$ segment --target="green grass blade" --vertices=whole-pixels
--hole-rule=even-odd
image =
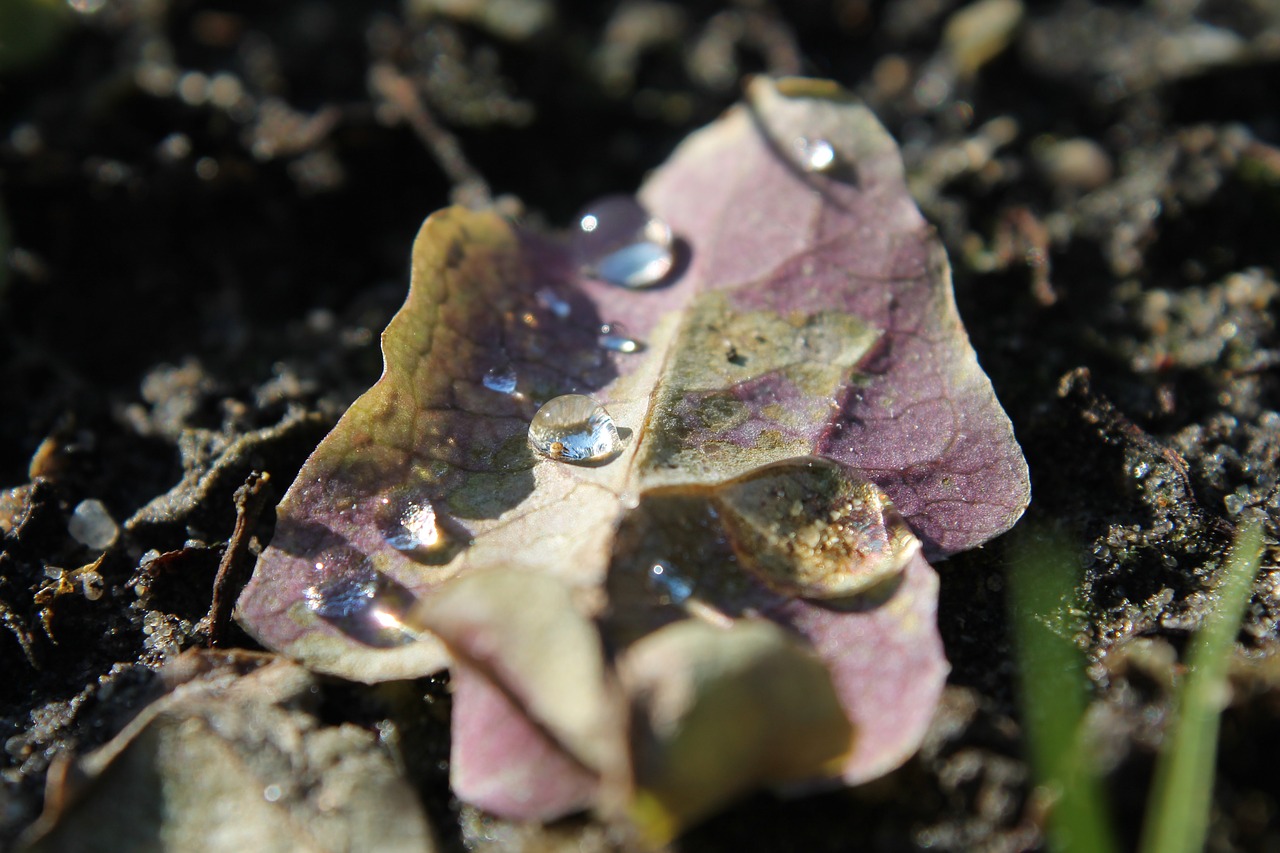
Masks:
[[[1144,853],[1197,853],[1204,849],[1209,821],[1218,737],[1218,725],[1228,668],[1240,624],[1260,562],[1263,544],[1261,519],[1255,516],[1241,522],[1217,592],[1217,603],[1194,638],[1188,654],[1188,669],[1179,694],[1177,714],[1157,761],[1140,850]]]
[[[1009,597],[1020,675],[1023,712],[1034,770],[1039,784],[1049,793],[1052,804],[1048,830],[1049,848],[1060,853],[1113,853],[1116,847],[1101,789],[1081,738],[1082,722],[1088,701],[1083,658],[1071,639],[1071,610],[1075,603],[1079,571],[1073,546],[1059,534],[1025,529],[1016,542],[1009,574]]]

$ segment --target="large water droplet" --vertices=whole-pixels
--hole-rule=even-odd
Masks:
[[[920,543],[888,498],[876,485],[863,480],[843,465],[817,457],[804,457],[769,465],[717,487],[713,497],[740,563],[783,591],[814,598],[836,598],[858,594],[898,574],[919,549]]]
[[[662,220],[652,216],[631,196],[616,195],[603,198],[588,206],[578,217],[573,249],[586,274],[611,283],[630,288],[644,288],[660,283],[670,272],[674,264],[673,240],[670,228]]]
[[[509,395],[515,393],[517,386],[517,375],[514,369],[509,365],[488,370],[482,379],[482,384],[487,388],[496,392]]]
[[[800,137],[794,140],[794,146],[799,163],[805,171],[814,172],[825,172],[831,170],[837,163],[837,157],[834,147],[825,139]]]
[[[533,418],[529,430],[529,443],[536,452],[554,460],[577,463],[590,463],[604,461],[616,455],[621,450],[621,442],[613,420],[606,410],[590,397],[579,394],[568,394],[551,399],[540,408]]]
[[[316,581],[303,592],[306,605],[317,616],[358,641],[376,647],[392,647],[417,639],[416,633],[402,623],[413,598],[404,587],[376,571],[366,558],[352,562],[350,549],[340,548],[316,558],[313,568]]]

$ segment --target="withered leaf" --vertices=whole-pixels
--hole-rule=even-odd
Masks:
[[[588,275],[568,245],[515,228],[491,214],[448,209],[429,218],[415,242],[410,296],[383,336],[385,373],[318,447],[279,507],[277,532],[239,603],[239,619],[260,641],[318,670],[367,681],[422,675],[455,661],[453,781],[460,797],[507,816],[544,819],[586,807],[633,817],[660,838],[751,786],[836,775],[857,783],[895,768],[916,749],[948,671],[935,625],[937,578],[926,560],[979,544],[1012,526],[1029,499],[1026,464],[956,314],[944,252],[907,193],[896,145],[874,118],[831,83],[756,80],[745,103],[688,139],[643,188],[640,198],[680,239],[674,270],[656,288],[626,289]],[[611,413],[623,442],[606,460],[582,466],[533,454],[526,433],[540,403],[568,393],[588,394]],[[723,715],[748,698],[779,715],[768,731],[708,725],[704,714]],[[678,791],[729,755],[759,755],[688,803]],[[769,677],[781,659],[818,676],[798,695],[784,695],[793,681]],[[634,347],[602,346],[602,330],[622,323]],[[838,709],[809,728],[813,743],[796,734],[813,708]],[[655,728],[655,697],[672,697],[663,724]],[[765,756],[805,756],[797,766]]]
[[[210,670],[152,703],[108,745],[51,773],[45,813],[31,829],[24,849],[36,853],[156,849],[224,851],[430,851],[436,847],[418,798],[368,732],[354,726],[322,727],[307,705],[314,703],[315,677],[296,665],[264,656],[206,654],[207,660],[193,660],[191,651],[178,664]]]

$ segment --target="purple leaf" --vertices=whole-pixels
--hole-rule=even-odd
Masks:
[[[453,716],[451,751],[451,787],[460,800],[515,820],[549,820],[591,807],[598,799],[600,775],[584,766],[548,736],[500,686],[463,663],[450,667],[455,706],[466,710]]]
[[[633,811],[639,827],[651,841],[664,842],[680,828],[717,809],[728,797],[749,791],[762,781],[785,783],[811,779],[820,768],[834,775],[850,745],[853,729],[843,713],[822,661],[776,624],[763,619],[739,619],[726,627],[690,618],[666,625],[631,644],[617,664],[626,690],[634,699],[632,726],[640,788]]]
[[[1011,527],[1030,500],[1027,468],[1009,423],[978,363],[956,312],[945,253],[907,192],[896,144],[867,110],[852,105],[834,85],[816,81],[783,81],[776,87],[760,82],[751,88],[748,107],[732,111],[713,127],[691,137],[647,183],[640,197],[695,248],[686,276],[728,295],[736,310],[772,310],[783,316],[846,311],[880,333],[872,350],[858,365],[858,379],[839,389],[839,413],[812,422],[812,452],[846,463],[886,490],[933,557],[974,547]],[[826,172],[805,172],[797,155],[798,140],[827,140],[836,158]]]
[[[874,118],[830,83],[758,80],[745,103],[685,142],[640,193],[651,214],[616,196],[586,209],[570,246],[514,229],[495,216],[452,209],[431,216],[415,241],[411,293],[383,336],[385,372],[318,447],[279,507],[277,532],[239,603],[239,619],[263,643],[322,671],[367,681],[422,675],[455,660],[454,784],[463,799],[510,817],[547,819],[588,805],[609,816],[628,814],[656,839],[667,836],[751,786],[837,776],[855,784],[890,771],[918,747],[948,671],[935,624],[938,579],[924,559],[972,547],[1012,526],[1029,499],[1026,465],[956,315],[945,255],[906,192],[898,150]],[[775,726],[715,726],[750,707],[770,708]],[[806,675],[801,689],[768,675],[779,667]]]
[[[841,777],[851,785],[869,781],[895,768],[916,749],[937,704],[948,669],[936,627],[937,575],[918,554],[905,569],[900,584],[886,600],[867,602],[872,605],[860,611],[842,612],[797,599],[786,603],[769,614],[806,636],[817,653],[827,662],[840,700],[857,733],[853,749],[844,762]],[[892,716],[884,710],[894,708]]]

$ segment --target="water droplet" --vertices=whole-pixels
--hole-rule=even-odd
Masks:
[[[95,499],[89,499],[81,502],[76,506],[68,522],[68,532],[76,540],[87,547],[98,550],[104,550],[113,544],[118,534],[118,526],[102,502]]]
[[[517,383],[517,375],[511,365],[490,369],[482,379],[482,383],[486,388],[499,393],[510,395],[516,393]]]
[[[572,309],[570,303],[550,288],[542,288],[536,292],[535,297],[540,305],[549,311],[558,318],[564,319],[569,317]]]
[[[827,172],[836,165],[837,157],[835,150],[829,141],[821,138],[812,138],[800,137],[794,140],[794,147],[801,166],[805,171],[814,172]]]
[[[429,501],[409,508],[401,517],[401,531],[388,538],[388,543],[398,550],[406,551],[425,550],[434,550],[443,546],[445,542],[445,535],[437,520],[435,509]]]
[[[670,563],[660,560],[653,563],[648,570],[647,585],[661,596],[666,603],[682,604],[690,598],[694,590],[694,584],[692,580],[678,573]]]
[[[673,241],[671,230],[662,220],[652,216],[631,196],[614,195],[603,198],[587,207],[579,217],[574,238],[574,251],[585,272],[610,283],[630,288],[644,288],[660,283],[670,272],[674,264]]]
[[[320,618],[362,643],[377,647],[392,647],[413,641],[417,635],[402,622],[412,602],[412,597],[404,587],[374,570],[367,558],[358,559],[352,564],[351,549],[340,548],[317,559],[314,564],[315,582],[303,592],[307,607]]]
[[[645,349],[644,343],[627,335],[620,324],[607,324],[600,325],[600,334],[598,340],[601,347],[613,351],[626,354],[641,352]]]
[[[304,593],[308,608],[321,617],[328,619],[338,619],[348,617],[361,611],[369,606],[376,592],[376,575],[370,572],[367,576],[357,577],[343,577],[328,582],[322,581],[308,587]],[[324,562],[316,562],[315,567],[318,573],[324,571],[325,566]]]
[[[455,520],[440,512],[432,502],[418,497],[411,500],[385,500],[388,512],[379,518],[379,526],[388,544],[410,559],[426,565],[440,566],[450,562],[460,549],[471,543],[471,533]],[[392,512],[396,506],[400,508],[398,512]]]
[[[719,486],[713,497],[740,563],[783,591],[814,598],[836,598],[858,594],[899,573],[921,546],[887,496],[875,485],[863,480],[843,465],[819,457],[804,457],[767,466]]]
[[[590,397],[579,394],[568,394],[551,399],[540,408],[533,418],[529,430],[529,443],[536,452],[554,460],[578,463],[588,463],[604,461],[617,454],[621,448],[621,442],[613,420],[606,410]]]

